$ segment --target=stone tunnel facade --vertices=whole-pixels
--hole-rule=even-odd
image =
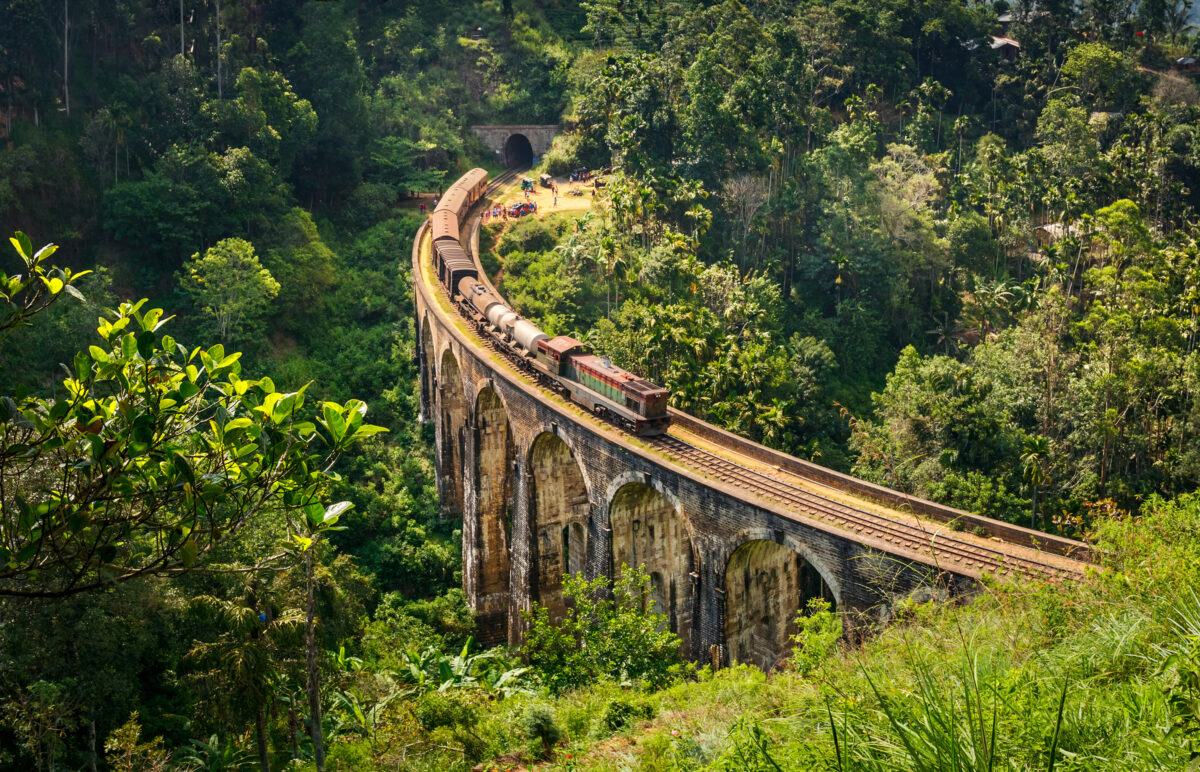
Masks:
[[[560,132],[560,125],[475,125],[470,128],[498,157],[505,167],[528,165],[528,158],[540,158],[549,150],[554,138]]]
[[[860,623],[886,614],[890,601],[936,579],[930,568],[871,550],[849,538],[754,504],[724,485],[675,466],[556,402],[490,359],[419,277],[416,296],[423,419],[434,423],[439,486],[445,516],[463,518],[464,590],[477,619],[482,642],[519,644],[525,628],[521,614],[539,601],[558,616],[565,611],[561,584],[567,573],[613,576],[622,565],[642,566],[652,579],[652,598],[682,641],[685,655],[697,661],[750,662],[768,669],[790,650],[795,618],[811,598],[822,597]],[[965,588],[970,579],[942,577],[952,592]]]

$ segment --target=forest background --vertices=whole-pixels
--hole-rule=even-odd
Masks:
[[[661,0],[407,2],[2,0],[0,17],[0,222],[58,247],[57,264],[94,272],[76,283],[84,299],[64,298],[0,342],[0,393],[54,401],[64,395],[63,368],[97,342],[96,318],[136,297],[173,315],[170,334],[194,344],[241,351],[240,371],[271,379],[263,393],[305,391],[309,405],[362,399],[384,433],[342,450],[326,497],[354,505],[314,546],[323,692],[331,753],[367,769],[411,741],[410,765],[463,764],[551,734],[535,709],[520,721],[501,710],[492,736],[470,718],[508,684],[554,684],[553,673],[462,649],[472,626],[462,598],[458,524],[439,516],[427,430],[417,425],[411,288],[406,256],[419,221],[406,194],[436,191],[468,167],[495,160],[466,127],[473,123],[562,123],[565,129],[541,164],[550,173],[613,167],[598,205],[581,218],[556,215],[489,234],[506,296],[551,332],[577,334],[621,364],[671,388],[675,405],[767,444],[936,501],[1078,537],[1144,510],[1177,514],[1160,499],[1193,492],[1198,474],[1200,271],[1197,224],[1200,92],[1183,58],[1199,53],[1189,3],[1100,1],[997,5],[941,0],[707,3]],[[313,580],[295,554],[269,561],[289,534],[286,518],[260,516],[195,561],[210,570],[140,578],[50,599],[19,596],[55,578],[16,573],[0,600],[0,766],[78,769],[114,758],[172,753],[173,764],[312,762],[304,641],[246,624],[247,614],[300,620]],[[487,693],[443,703],[425,693],[457,678]],[[728,747],[757,747],[753,727],[699,754],[706,764]],[[0,494],[6,518],[20,520],[14,489]],[[130,732],[134,725],[160,745],[145,749]]]

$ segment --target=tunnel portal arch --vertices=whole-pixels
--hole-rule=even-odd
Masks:
[[[571,447],[554,432],[543,432],[534,439],[529,451],[528,472],[532,546],[531,597],[547,607],[552,621],[564,617],[566,607],[562,594],[562,584],[565,573],[583,566],[587,550],[585,535],[591,509],[587,486],[580,463]]]
[[[692,579],[695,563],[692,541],[678,505],[657,489],[644,482],[626,482],[613,495],[609,504],[609,521],[613,577],[623,564],[635,569],[642,565],[651,578],[651,598],[655,601],[656,611],[666,616],[670,629],[681,638],[683,652],[690,652],[694,598]]]
[[[750,663],[768,671],[787,655],[791,647],[791,638],[796,632],[795,617],[806,609],[810,599],[820,597],[826,599],[836,611],[836,597],[821,573],[792,548],[766,539],[754,539],[743,543],[729,556],[725,571],[725,605],[724,636],[728,663]]]
[[[532,165],[534,154],[534,149],[528,137],[521,133],[513,133],[505,140],[503,152],[505,165],[509,168],[526,168]]]

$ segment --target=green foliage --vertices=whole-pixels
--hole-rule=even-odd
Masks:
[[[19,327],[28,325],[31,318],[48,308],[65,294],[82,300],[82,295],[74,283],[90,272],[74,272],[69,268],[60,268],[46,262],[57,250],[57,246],[49,244],[34,252],[29,236],[19,231],[10,239],[24,272],[12,275],[0,271],[0,299],[4,304],[4,315],[0,320],[0,342],[4,341]]]
[[[632,725],[634,721],[641,719],[647,720],[654,718],[654,708],[647,703],[623,697],[614,698],[606,707],[603,716],[604,723],[610,732],[618,732]]]
[[[234,771],[251,768],[253,762],[251,754],[238,749],[234,744],[214,734],[205,740],[196,740],[179,754],[179,761],[201,772],[221,772]]]
[[[321,240],[317,227],[308,213],[300,208],[292,208],[275,226],[268,241],[271,245],[264,257],[266,269],[277,283],[278,300],[273,304],[281,324],[291,332],[306,330],[313,315],[325,314],[326,298],[335,282],[333,253]]]
[[[502,696],[509,696],[526,690],[523,677],[528,669],[517,666],[495,649],[476,654],[469,654],[474,639],[468,638],[457,655],[450,656],[433,647],[420,651],[412,648],[401,653],[397,676],[400,680],[413,686],[418,694],[434,691],[443,692],[455,689],[476,688]]]
[[[561,731],[555,722],[553,713],[546,706],[536,703],[530,705],[521,717],[521,728],[530,740],[539,741],[542,746],[542,754],[544,758],[548,758],[561,737]]]
[[[280,289],[280,285],[268,270],[261,266],[252,244],[242,239],[225,239],[204,252],[203,256],[197,253],[185,264],[180,281],[181,290],[207,318],[206,332],[214,335],[223,342],[251,337],[257,333],[259,324]]]
[[[797,673],[804,675],[810,674],[835,653],[843,636],[843,627],[841,617],[832,611],[829,602],[821,598],[812,598],[794,620],[798,631],[791,637],[793,645],[791,664]]]
[[[578,576],[564,577],[563,594],[567,601],[566,616],[561,620],[552,620],[548,609],[539,603],[526,615],[529,625],[521,650],[533,670],[553,693],[561,693],[606,679],[658,689],[678,676],[680,640],[667,629],[665,617],[654,610],[649,575],[623,566],[617,577],[612,583],[604,576],[589,582]]]
[[[1139,93],[1144,87],[1143,78],[1136,63],[1130,56],[1099,42],[1082,43],[1072,48],[1062,66],[1062,74],[1067,83],[1077,87],[1082,97],[1097,110],[1126,111],[1135,104]]]
[[[404,641],[406,646],[420,649],[431,648],[440,651],[461,647],[474,634],[475,622],[467,605],[465,595],[460,588],[453,588],[431,599],[406,600],[399,592],[385,593],[380,599],[374,613],[375,624],[374,633],[380,636],[380,647],[392,645],[392,640]]]
[[[138,720],[138,714],[135,710],[124,724],[117,729],[105,740],[104,747],[108,764],[116,772],[158,772],[169,768],[170,754],[166,751],[161,737],[156,737],[146,742],[141,742],[141,726]]]
[[[734,772],[734,770],[747,770],[747,772],[782,772],[783,768],[775,759],[771,748],[773,741],[769,734],[753,719],[742,717],[734,724],[729,733],[730,746],[712,767],[723,772]]]
[[[300,421],[304,389],[286,394],[275,391],[271,379],[241,380],[238,353],[227,355],[221,345],[189,350],[160,330],[166,322],[160,309],[143,310],[146,301],[123,305],[97,329],[103,344],[77,354],[61,399],[5,399],[0,418],[6,428],[0,462],[5,498],[0,503],[0,593],[55,597],[170,569],[187,568],[267,510],[301,511],[310,519],[329,474],[329,463],[354,442],[384,429],[363,423],[364,404],[353,400],[343,405],[326,401],[315,421]],[[36,473],[39,464],[51,459],[72,469],[73,474],[46,480]],[[318,455],[309,446],[324,446],[327,455]]]
[[[1194,636],[1188,636],[1182,649],[1168,657],[1164,664],[1164,669],[1174,669],[1174,679],[1168,688],[1167,697],[1171,712],[1172,724],[1172,733],[1176,733],[1185,740],[1189,754],[1189,761],[1192,765],[1200,756],[1200,745],[1197,738],[1200,737],[1200,641]]]
[[[32,327],[18,324],[75,283],[46,272],[0,314],[0,382],[13,428],[29,408],[46,422],[49,451],[4,455],[3,544],[12,563],[13,532],[70,547],[58,563],[32,557],[18,589],[46,592],[104,583],[105,592],[63,600],[54,615],[11,595],[0,601],[0,701],[46,728],[31,745],[7,727],[0,764],[88,766],[89,733],[103,737],[135,709],[170,748],[211,735],[248,736],[250,712],[199,699],[177,667],[186,650],[226,635],[183,611],[196,596],[235,603],[243,586],[225,575],[173,574],[193,562],[244,573],[287,544],[315,570],[304,582],[294,569],[263,585],[279,609],[302,607],[303,585],[315,586],[322,651],[345,648],[368,672],[340,669],[325,696],[346,736],[331,755],[364,768],[451,769],[480,754],[518,748],[519,706],[480,703],[479,720],[420,728],[386,672],[417,662],[427,681],[476,699],[501,662],[461,649],[472,629],[461,593],[461,532],[438,515],[429,435],[417,426],[411,282],[405,258],[418,218],[395,215],[407,192],[434,192],[487,152],[467,127],[477,123],[565,123],[544,168],[615,167],[597,207],[581,221],[555,216],[512,223],[498,268],[509,299],[552,331],[574,333],[623,365],[671,387],[677,405],[752,438],[916,493],[1004,519],[1080,535],[1092,523],[1115,544],[1103,604],[1040,589],[1004,612],[1026,620],[1046,652],[1031,665],[1019,632],[1006,633],[1004,657],[977,669],[943,648],[941,662],[873,655],[875,691],[836,657],[820,673],[837,681],[836,701],[807,682],[723,672],[681,704],[667,692],[644,699],[681,732],[638,740],[643,768],[909,768],[929,767],[931,747],[963,767],[1180,768],[1181,729],[1164,742],[1173,698],[1186,708],[1191,652],[1162,633],[1166,611],[1128,602],[1127,595],[1177,596],[1192,554],[1192,503],[1155,498],[1192,490],[1200,468],[1196,429],[1197,174],[1200,170],[1193,88],[1161,71],[1196,46],[1184,4],[1088,2],[1011,8],[1021,54],[1009,61],[988,46],[998,8],[943,0],[827,3],[541,2],[221,4],[184,16],[128,1],[104,15],[82,5],[0,2],[0,82],[5,98],[0,157],[0,213],[14,229],[59,233],[68,265],[108,268],[88,286],[89,300],[53,305]],[[190,364],[177,347],[126,354],[150,343],[135,320],[96,347],[114,364],[74,356],[115,296],[171,297],[181,264],[229,238],[255,244],[280,293],[240,334],[247,367],[274,376],[269,386],[207,373],[191,355],[206,394],[173,406],[188,414],[182,425],[146,406],[174,399]],[[281,644],[272,663],[264,731],[274,767],[309,754],[295,650]],[[258,507],[212,499],[224,462],[245,468],[284,455],[277,441],[331,474],[284,482]],[[100,527],[115,510],[40,511],[109,480],[136,512],[96,540],[63,534]],[[389,435],[332,452],[339,426],[321,406],[365,397]],[[250,409],[274,393],[306,404],[285,428]],[[625,667],[565,652],[562,663],[618,681]],[[113,584],[181,545],[164,576]],[[601,688],[562,699],[600,715],[613,696]],[[688,726],[697,704],[727,706],[707,730]],[[218,331],[199,301],[182,329]],[[1120,506],[1141,512],[1143,530],[1107,521]],[[49,464],[71,469],[78,485],[47,484]],[[198,464],[196,484],[174,474],[179,459]],[[64,394],[60,361],[87,392]],[[220,440],[199,416],[217,426],[251,420]],[[32,280],[28,242],[16,272]],[[379,605],[364,636],[365,609]]]
[[[75,724],[74,707],[71,703],[70,692],[73,682],[57,683],[38,680],[25,687],[12,699],[3,704],[5,718],[2,725],[16,735],[25,751],[33,758],[39,770],[45,765],[49,768],[54,768],[56,759],[64,749],[63,739]]]

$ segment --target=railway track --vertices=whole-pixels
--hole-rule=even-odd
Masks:
[[[932,558],[938,567],[947,570],[970,569],[976,572],[990,572],[1004,576],[1014,572],[1057,581],[1082,577],[1083,572],[1063,565],[1012,554],[984,545],[958,538],[946,530],[933,531],[919,523],[908,523],[858,508],[787,483],[721,457],[674,437],[668,435],[643,439],[686,465],[698,469],[720,481],[758,495],[862,536],[884,542],[891,546]]]
[[[490,183],[486,189],[485,196],[489,196],[495,193],[498,189],[517,177],[520,174],[527,170],[528,167],[514,167],[509,169]]]

